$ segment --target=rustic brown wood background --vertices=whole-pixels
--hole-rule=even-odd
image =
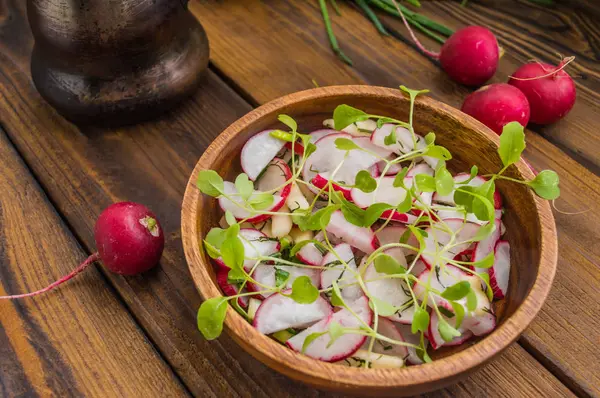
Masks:
[[[196,328],[195,314],[200,302],[185,263],[180,238],[180,206],[188,175],[205,148],[225,127],[253,107],[288,93],[320,85],[360,83],[393,87],[400,85],[432,89],[432,96],[456,107],[470,91],[446,78],[437,64],[418,52],[397,20],[382,18],[398,38],[381,37],[359,11],[339,1],[344,17],[333,16],[334,28],[345,51],[356,63],[351,69],[331,53],[316,1],[193,0],[189,6],[207,30],[211,46],[211,69],[196,96],[156,121],[122,129],[79,128],[64,120],[40,98],[31,82],[28,63],[33,41],[29,31],[24,0],[0,0],[0,294],[32,291],[60,277],[93,251],[93,223],[102,209],[114,201],[131,200],[145,203],[157,213],[168,236],[161,266],[140,277],[113,276],[99,266],[51,294],[20,302],[0,303],[0,396],[216,396],[278,397],[293,396],[332,396],[294,382],[272,371],[242,351],[226,336],[212,342],[204,341]],[[466,8],[449,1],[423,1],[423,13],[453,28],[479,23],[492,29],[506,50],[494,82],[504,81],[517,66],[532,58],[555,63],[559,53],[578,57],[568,72],[577,77],[578,99],[573,111],[560,123],[527,131],[527,157],[536,169],[554,168],[561,177],[562,196],[555,205],[565,212],[589,211],[576,216],[555,212],[559,237],[558,273],[548,302],[528,331],[498,359],[467,380],[430,396],[491,397],[600,396],[600,214],[600,142],[598,138],[600,86],[600,4],[595,0],[565,0],[550,8],[522,0],[472,0]],[[436,43],[423,39],[425,45],[436,49]]]

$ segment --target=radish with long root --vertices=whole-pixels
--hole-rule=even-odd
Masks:
[[[469,86],[480,86],[490,79],[496,71],[501,53],[497,40],[493,33],[485,27],[477,26],[468,26],[457,31],[446,40],[439,53],[431,51],[425,48],[416,37],[396,0],[393,1],[413,41],[422,52],[433,59],[439,60],[442,68],[452,79],[459,83]]]
[[[497,83],[482,87],[469,95],[465,100],[461,108],[462,111],[478,120],[500,135],[505,125],[510,122],[515,121],[526,127],[530,117],[530,105],[525,95],[517,88],[505,83]]]
[[[528,99],[531,110],[530,121],[534,123],[544,125],[553,123],[563,118],[572,108],[576,99],[576,90],[575,85],[571,77],[564,69],[567,65],[573,61],[575,57],[567,57],[562,60],[558,66],[537,62],[532,62],[524,65],[517,69],[510,77],[508,83],[521,90]]]
[[[124,275],[135,275],[147,271],[156,265],[161,257],[164,246],[164,235],[161,227],[155,215],[147,208],[140,204],[132,202],[119,202],[110,206],[103,211],[96,222],[94,234],[98,252],[92,254],[76,268],[72,272],[46,287],[34,292],[16,295],[0,296],[0,299],[15,299],[36,296],[49,291],[68,281],[94,263],[100,261],[112,272]]]

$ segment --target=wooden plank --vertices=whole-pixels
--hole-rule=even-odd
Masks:
[[[81,130],[66,122],[43,102],[30,83],[27,56],[32,41],[21,25],[25,23],[22,6],[15,1],[10,7],[12,19],[3,28],[24,34],[16,38],[0,41],[3,67],[0,71],[0,116],[14,141],[64,216],[88,249],[92,250],[94,219],[103,207],[116,200],[126,199],[144,202],[156,212],[164,227],[168,238],[161,266],[143,276],[128,278],[106,274],[125,302],[191,391],[197,396],[316,396],[321,394],[273,372],[244,353],[226,335],[213,342],[205,342],[195,327],[195,312],[200,302],[184,261],[179,234],[179,216],[181,199],[191,169],[208,143],[228,124],[249,110],[248,106],[211,73],[192,100],[157,122],[115,130],[87,129]],[[542,395],[568,395],[568,391],[519,346],[513,345],[503,357],[502,373],[515,381],[515,387],[524,391],[542,391]],[[476,396],[481,389],[477,384],[485,381],[485,388],[492,393],[503,394],[504,390],[493,369],[486,367],[478,374],[480,378],[467,380],[458,386],[455,396]]]
[[[173,372],[156,351],[98,271],[92,266],[74,281],[42,296],[15,301],[0,301],[0,395],[5,397],[33,395],[80,396],[186,396],[186,391]],[[0,281],[0,295],[24,293],[45,286],[71,271],[75,263],[85,259],[86,255],[79,246],[15,151],[4,133],[0,130]]]
[[[211,39],[213,63],[248,96],[261,103],[293,91],[309,88],[313,78],[322,85],[364,83],[395,86],[400,83],[419,88],[432,88],[432,96],[457,107],[468,90],[453,83],[430,61],[405,42],[380,36],[362,16],[352,8],[343,8],[344,20],[334,16],[339,40],[356,64],[351,69],[333,57],[326,38],[318,8],[311,2],[262,2],[226,3],[213,1],[197,2],[191,4],[192,10],[204,24]],[[598,394],[599,357],[595,348],[600,338],[597,325],[600,308],[600,296],[596,293],[600,281],[600,245],[594,244],[600,239],[599,216],[593,210],[581,216],[567,216],[556,212],[560,249],[559,270],[549,302],[530,331],[526,333],[523,340],[528,347],[542,356],[547,355],[547,363],[575,389]],[[531,133],[528,154],[536,168],[552,167],[560,173],[564,195],[557,203],[567,211],[595,209],[600,198],[600,180],[543,138]],[[577,105],[568,118],[548,129],[565,129],[580,146],[589,147],[588,163],[600,161],[600,151],[594,149],[598,142],[593,125],[600,122],[600,115],[595,111],[596,83],[585,86],[590,79],[577,82],[582,87]],[[436,17],[456,28],[461,25],[448,8],[460,7],[457,2],[424,2],[428,11],[444,8]],[[530,57],[526,52],[504,57],[498,74],[505,73]],[[551,333],[548,328],[557,323],[561,326]],[[573,350],[564,353],[565,344]],[[546,40],[558,40],[558,34]],[[572,151],[584,151],[575,146]],[[583,299],[588,305],[580,306]],[[584,60],[581,65],[591,65]],[[258,80],[254,76],[266,76]]]
[[[432,88],[433,96],[458,108],[470,90],[453,82],[442,72],[437,63],[419,53],[400,22],[392,18],[384,18],[398,33],[401,40],[379,35],[369,21],[352,7],[342,7],[342,17],[331,13],[335,31],[341,46],[354,62],[354,68],[345,65],[334,55],[329,46],[317,2],[252,1],[232,3],[213,1],[191,1],[191,9],[203,23],[211,40],[211,62],[259,104],[284,94],[312,87],[312,78],[322,85],[362,83],[392,87],[404,84],[417,88]],[[455,29],[471,24],[482,24],[491,28],[507,51],[492,82],[503,82],[519,66],[533,58],[556,64],[558,52],[577,55],[577,61],[569,67],[572,75],[577,75],[578,101],[567,118],[550,126],[535,128],[538,132],[597,174],[600,170],[600,144],[595,137],[595,127],[600,121],[596,103],[600,97],[600,75],[597,46],[598,25],[580,23],[589,13],[560,6],[560,11],[532,5],[524,0],[519,3],[489,0],[481,4],[474,2],[462,8],[459,1],[423,1],[422,13]],[[419,34],[427,48],[438,50],[440,45]]]

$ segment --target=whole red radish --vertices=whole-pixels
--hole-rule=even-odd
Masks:
[[[468,26],[457,31],[445,41],[439,54],[439,60],[444,71],[454,80],[462,84],[470,86],[480,86],[490,79],[495,73],[498,65],[499,55],[499,47],[496,38],[492,32],[485,27],[477,26]]]
[[[517,69],[511,76],[508,83],[522,91],[528,99],[531,110],[531,122],[543,125],[553,123],[563,118],[572,108],[576,99],[576,89],[573,80],[563,68],[575,58],[572,57],[564,59],[558,66],[536,62],[526,64]]]
[[[497,68],[500,55],[500,49],[495,35],[485,27],[479,26],[468,26],[453,33],[444,43],[439,53],[427,50],[416,37],[397,2],[393,0],[395,6],[410,34],[412,39],[420,50],[431,58],[439,60],[443,70],[454,80],[462,84],[470,86],[479,86],[483,84],[493,76]]]
[[[42,289],[34,292],[16,295],[0,296],[0,299],[15,299],[35,296],[51,290],[74,277],[96,261],[100,261],[112,272],[125,275],[134,275],[148,270],[157,264],[162,254],[164,246],[164,235],[161,227],[155,215],[147,208],[140,204],[132,202],[120,202],[110,206],[101,213],[95,225],[95,239],[98,252],[91,255],[82,263],[70,273],[57,281]]]
[[[104,265],[112,272],[125,275],[134,275],[148,270],[158,263],[164,247],[164,235],[155,215],[143,205],[131,202],[120,202],[110,206],[102,212],[95,225],[95,238],[97,250]]]
[[[526,127],[530,117],[530,108],[527,99],[523,93],[517,88],[505,83],[497,83],[482,87],[469,95],[465,100],[461,108],[462,111],[478,120],[490,128],[499,135],[502,133],[503,126],[509,122],[516,121]]]

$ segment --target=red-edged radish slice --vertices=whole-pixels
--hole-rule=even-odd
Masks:
[[[406,190],[403,188],[393,186],[394,177],[383,177],[378,179],[378,187],[374,192],[366,193],[357,188],[352,188],[351,193],[351,200],[358,206],[365,209],[374,203],[385,203],[396,206],[402,202],[406,196]],[[410,214],[403,214],[393,210],[387,210],[382,213],[380,218],[385,219],[391,217],[392,220],[406,223],[410,223],[415,221],[417,218]]]
[[[302,156],[304,152],[304,147],[301,143],[297,142],[295,142],[293,146],[291,142],[286,142],[284,147],[290,151],[292,151],[298,155]],[[290,155],[290,160],[291,158],[291,153]]]
[[[456,254],[462,252],[470,246],[473,242],[466,242],[473,238],[481,227],[480,225],[455,219],[448,219],[441,223],[437,223],[426,230],[428,236],[424,238],[425,249],[421,256],[421,258],[429,269],[431,268],[436,258],[436,252],[439,252],[439,258],[444,258],[453,259]],[[455,242],[459,244],[448,249],[443,248],[450,240],[451,235],[446,230],[446,226],[456,233]]]
[[[389,167],[385,174],[387,176],[394,176],[398,174],[402,169],[402,166],[398,163],[394,163]],[[377,169],[377,173],[372,177],[380,177],[383,172],[386,166],[386,162],[382,160],[376,164]],[[387,158],[387,160],[394,160],[395,156],[392,155]]]
[[[495,258],[494,265],[489,269],[490,281],[490,285],[493,291],[495,297],[500,299],[505,297],[508,289],[510,270],[510,246],[507,241],[499,240],[495,247]]]
[[[252,275],[253,279],[262,285],[269,287],[275,287],[276,283],[276,269],[290,273],[286,288],[291,288],[294,281],[301,276],[308,276],[315,287],[318,287],[320,282],[320,269],[315,269],[291,266],[264,264],[259,264],[255,269]],[[267,288],[248,282],[249,290],[257,292]],[[262,296],[266,298],[274,293],[263,293]]]
[[[421,192],[419,196],[420,196],[420,200],[428,206],[432,205],[432,201],[433,193],[431,192]],[[405,177],[404,179],[404,183],[407,188],[412,188],[414,182],[414,178],[412,177]],[[422,207],[421,203],[415,198],[413,198],[413,202],[415,206],[417,206]],[[418,210],[418,209],[414,209],[411,211],[417,215],[421,214]]]
[[[326,231],[336,236],[345,242],[367,254],[371,253],[379,247],[379,242],[372,229],[364,227],[359,227],[347,221],[340,210],[336,210],[331,216],[329,224],[326,227]]]
[[[472,261],[475,262],[479,261],[483,259],[491,253],[494,252],[494,249],[500,237],[501,220],[496,218],[495,223],[495,230],[486,238],[476,243],[472,257]],[[488,272],[488,269],[479,268],[475,268],[477,272]]]
[[[379,241],[381,246],[394,243],[399,243],[400,239],[407,229],[406,227],[402,226],[387,226],[381,230],[376,233],[376,237],[377,237]],[[405,252],[403,248],[399,247],[386,249],[385,253],[391,256],[395,259],[402,264],[406,264]],[[418,242],[415,237],[411,234],[406,244],[413,246],[418,247]]]
[[[501,236],[504,236],[506,232],[506,228],[505,224],[501,221],[501,225],[500,232]]]
[[[418,275],[418,281],[414,283],[413,290],[415,295],[419,300],[423,301],[426,290],[425,286],[429,285],[433,289],[442,292],[447,288],[465,279],[467,275],[459,269],[451,265],[447,265],[443,267],[438,267],[434,270],[427,270]],[[430,296],[427,303],[429,307],[440,306],[453,313],[454,311],[451,305],[447,300],[432,292],[430,292]]]
[[[245,254],[244,268],[248,273],[256,263],[256,260],[251,259],[261,256],[267,256],[279,252],[280,248],[280,243],[276,240],[270,239],[261,231],[254,229],[245,228],[240,230],[239,236],[244,247],[244,256]]]
[[[455,219],[465,219],[465,213],[451,208],[441,209],[436,212],[437,216],[440,220]],[[481,225],[485,224],[489,221],[484,220],[484,221],[480,220],[472,213],[466,213],[466,221],[474,223]],[[496,208],[495,213],[495,218],[498,219],[502,217],[502,211]]]
[[[420,259],[416,261],[414,266],[410,269],[410,273],[414,275],[419,275],[423,272],[428,269],[424,262]]]
[[[273,130],[264,130],[254,135],[245,143],[240,156],[242,169],[247,175],[249,179],[255,181],[262,171],[281,150],[285,145],[286,142],[270,135]]]
[[[357,267],[352,249],[346,242],[335,246],[333,250],[337,253],[337,257],[333,252],[328,252],[323,258],[321,266],[327,268],[322,271],[320,275],[320,289],[327,289],[332,287],[333,281],[337,281],[341,291],[343,299],[348,302],[354,301],[364,294],[358,284],[351,284],[356,282],[356,277]],[[340,263],[338,256],[346,263],[348,267]]]
[[[239,287],[233,284],[229,283],[228,278],[229,269],[220,268],[217,271],[216,279],[219,286],[223,292],[226,296],[233,296],[239,294]],[[248,296],[237,297],[237,301],[241,308],[248,308]]]
[[[477,299],[477,304],[475,310],[471,312],[467,312],[463,321],[463,326],[477,336],[488,334],[496,327],[496,318],[487,295],[479,287],[481,286],[479,282],[474,283],[476,277],[472,279],[471,283]],[[467,301],[464,299],[459,300],[463,305]]]
[[[383,340],[376,339],[373,346],[373,352],[375,353],[387,355],[398,356],[402,358],[406,357],[409,353],[408,352],[407,346],[397,344],[393,344]],[[377,329],[377,333],[394,340],[403,342],[405,341],[402,335],[396,326],[396,324],[385,318],[379,316]],[[361,348],[368,350],[370,339],[367,339]]]
[[[418,164],[413,167],[407,172],[406,177],[413,177],[417,175],[418,174],[423,174],[431,176],[434,176],[434,170],[426,163],[421,163],[419,164]]]
[[[364,368],[365,361],[369,361],[369,369],[394,369],[404,367],[404,359],[398,356],[388,355],[380,353],[370,352],[366,349],[361,348],[355,352],[352,356],[346,358],[342,361],[336,362],[339,364],[351,367]]]
[[[224,181],[224,192],[234,200],[232,200],[223,196],[219,196],[218,201],[220,206],[223,211],[230,211],[237,220],[247,219],[248,222],[257,223],[268,219],[272,216],[269,214],[259,214],[254,216],[248,211],[240,206],[242,201],[234,184],[228,181]],[[270,207],[263,211],[276,212],[284,205],[289,190],[288,190],[285,197],[278,194],[273,194],[273,201]],[[250,198],[250,200],[256,195],[260,193],[259,191],[255,191]]]
[[[267,167],[256,183],[256,190],[264,192],[272,190],[281,187],[277,192],[282,197],[288,197],[292,187],[290,183],[286,185],[286,182],[292,179],[292,173],[287,163],[278,158],[274,158],[267,166]]]
[[[320,266],[322,262],[323,258],[323,254],[319,248],[315,244],[311,242],[302,247],[296,254],[296,258],[305,264],[315,266]],[[324,233],[320,232],[313,238],[321,243],[324,239],[323,234]]]
[[[381,279],[385,274],[377,272],[373,263],[371,263],[366,266],[363,276],[367,290],[370,296],[379,299],[388,303],[395,307],[402,307],[411,301],[412,297],[405,281],[399,278],[387,279]],[[412,323],[414,312],[414,306],[412,303],[409,307],[403,308],[387,318],[393,321],[408,324]]]
[[[455,191],[453,190],[450,194],[442,196],[443,195],[434,194],[433,201],[439,203],[455,206],[454,195]],[[460,184],[470,179],[470,174],[460,173],[454,176],[454,181],[456,185],[466,185],[464,184]],[[473,187],[478,187],[484,184],[487,180],[483,177],[479,176],[475,176],[467,185]],[[500,195],[497,189],[494,193],[494,205],[495,209],[502,209],[502,200]]]
[[[321,129],[313,131],[309,133],[310,137],[310,141],[311,143],[315,143],[317,141],[321,138],[327,136],[327,135],[338,134],[341,132],[332,128],[330,129]]]
[[[347,328],[358,328],[364,324],[371,325],[372,321],[373,315],[368,305],[367,297],[363,296],[348,306],[358,315],[359,320],[349,311],[345,308],[335,313],[328,318],[321,321],[289,339],[286,343],[293,351],[301,352],[305,339],[313,333],[324,332],[328,330],[330,324],[334,321]],[[340,361],[354,354],[360,347],[365,342],[366,336],[348,333],[343,335],[332,343],[329,334],[324,334],[310,343],[305,350],[304,354],[310,357],[326,362],[333,362]]]
[[[405,152],[401,142],[399,140],[395,140],[392,144],[388,145],[385,144],[385,138],[391,134],[393,129],[398,126],[391,124],[383,124],[380,128],[376,128],[373,132],[371,136],[371,142],[379,147],[386,149],[397,154],[400,154]]]
[[[418,346],[420,345],[420,338],[419,334],[412,334],[411,329],[411,325],[396,324],[397,328],[402,335],[405,341],[408,343]],[[411,346],[407,347],[408,352],[408,356],[406,358],[406,362],[411,365],[416,365],[424,363],[417,353],[417,349]],[[426,339],[424,340],[426,350],[428,345],[428,340]]]
[[[330,177],[330,172],[324,172],[316,175],[311,181],[314,186],[320,190],[324,188],[328,184]],[[350,201],[351,199],[351,189],[343,187],[335,183],[332,183],[332,186],[335,191],[342,193],[345,198]],[[325,190],[324,193],[327,194],[327,190]]]
[[[252,325],[260,332],[264,334],[269,334],[289,328],[306,328],[323,319],[329,317],[332,312],[332,307],[324,298],[320,296],[311,304],[299,304],[291,298],[282,294],[290,295],[291,290],[287,290],[280,293],[275,294],[264,300],[257,311]]]
[[[462,344],[473,336],[473,333],[471,331],[464,329],[463,325],[457,329],[462,335],[455,337],[450,341],[446,342],[442,337],[438,329],[439,319],[437,312],[433,309],[430,316],[430,324],[429,322],[427,337],[432,347],[436,350],[443,346],[454,346]],[[453,327],[455,327],[455,318],[450,319],[446,317],[443,318]]]

